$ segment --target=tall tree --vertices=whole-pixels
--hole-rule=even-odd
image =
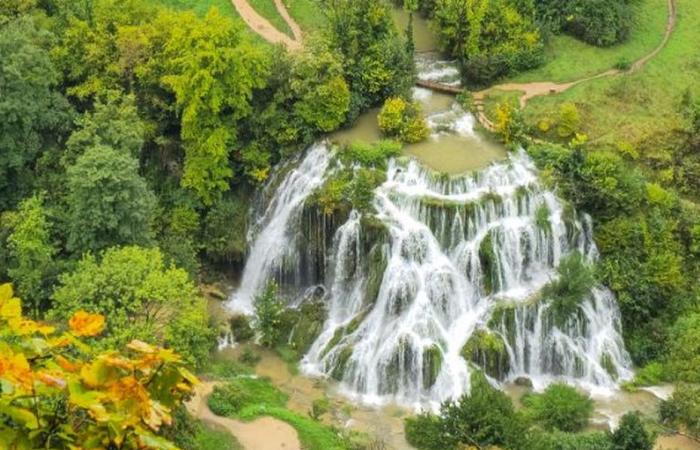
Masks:
[[[97,252],[113,245],[142,244],[150,242],[152,236],[151,225],[155,204],[154,196],[138,173],[138,162],[130,155],[118,152],[110,147],[98,145],[87,149],[67,171],[69,216],[68,221],[68,249],[79,255],[88,251]]]
[[[59,75],[52,64],[45,46],[49,35],[38,28],[30,18],[22,17],[0,27],[0,111],[0,209],[11,206],[23,196],[32,185],[29,167],[43,151],[69,128],[70,122],[69,106],[67,102],[55,88],[59,80]]]
[[[46,276],[51,270],[53,256],[56,252],[51,242],[49,223],[43,204],[43,196],[35,195],[22,202],[17,213],[13,214],[10,224],[12,231],[8,239],[8,247],[10,259],[8,274],[15,281],[18,291],[29,302],[34,318],[38,318],[40,314],[41,304],[48,296],[46,292]]]

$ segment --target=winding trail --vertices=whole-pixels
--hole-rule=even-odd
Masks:
[[[569,82],[559,83],[547,81],[524,83],[507,83],[493,86],[473,93],[474,104],[478,121],[488,130],[495,131],[495,126],[485,114],[484,102],[490,92],[498,90],[503,91],[516,91],[523,92],[519,99],[521,108],[532,98],[545,95],[561,93],[579,84],[601,78],[634,73],[640,70],[666,46],[672,35],[677,21],[677,9],[675,0],[667,0],[668,14],[667,24],[662,41],[649,53],[634,62],[628,70],[611,69],[601,73]],[[444,92],[449,92],[449,89],[441,89],[433,83],[419,83],[420,86],[430,88]]]
[[[251,422],[244,422],[216,415],[209,408],[206,400],[217,384],[216,382],[201,382],[195,389],[195,393],[192,399],[186,405],[190,414],[208,424],[227,430],[239,441],[246,450],[301,450],[301,445],[296,430],[287,423],[271,417],[262,417]]]
[[[303,34],[300,27],[289,14],[282,0],[275,0],[275,5],[280,15],[289,26],[294,37],[292,38],[280,31],[265,18],[260,15],[246,0],[231,0],[233,5],[241,17],[247,25],[264,39],[274,44],[281,44],[291,51],[297,51],[302,49],[303,45]]]

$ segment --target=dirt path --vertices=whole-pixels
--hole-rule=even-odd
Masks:
[[[674,30],[677,18],[677,13],[675,0],[667,0],[668,16],[665,32],[662,40],[654,50],[634,62],[628,70],[613,69],[588,77],[564,83],[557,83],[548,81],[524,83],[507,83],[493,86],[487,89],[473,93],[474,102],[477,118],[482,125],[493,132],[495,127],[485,114],[484,107],[484,102],[489,93],[495,90],[506,91],[521,91],[520,102],[521,109],[531,99],[538,96],[561,93],[579,84],[601,78],[618,75],[635,73],[640,70],[666,46]]]
[[[292,31],[294,38],[291,38],[277,29],[266,19],[259,14],[255,10],[246,0],[231,0],[238,13],[247,25],[254,31],[266,40],[274,44],[281,44],[291,51],[301,50],[302,46],[302,34],[301,29],[289,14],[282,0],[275,0],[276,7],[281,16],[289,26]]]
[[[195,389],[195,395],[186,405],[190,414],[209,424],[225,429],[235,436],[246,450],[302,450],[296,430],[286,423],[272,417],[263,417],[251,422],[243,422],[215,415],[209,408],[206,400],[213,390],[217,383],[213,382],[203,382]]]

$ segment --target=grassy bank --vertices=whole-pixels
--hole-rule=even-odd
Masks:
[[[322,8],[322,6],[319,0],[283,0],[284,3],[290,14],[299,25],[305,33],[311,33],[319,31],[323,28],[326,21]]]
[[[590,137],[590,143],[596,148],[614,148],[621,143],[631,144],[644,157],[652,157],[655,152],[663,151],[673,145],[674,131],[683,125],[678,106],[684,93],[688,88],[698,90],[696,77],[700,67],[700,54],[697,50],[697,44],[700,40],[700,10],[694,0],[678,0],[678,18],[676,28],[667,46],[640,71],[630,75],[610,77],[583,83],[562,94],[535,98],[528,103],[525,112],[526,121],[534,123],[557,111],[562,102],[574,102],[581,112],[582,131]]]
[[[568,35],[553,36],[547,43],[545,49],[546,64],[536,69],[519,74],[507,81],[520,82],[527,82],[548,80],[557,82],[570,81],[591,76],[616,67],[621,64],[628,64],[642,57],[652,51],[660,42],[666,28],[667,18],[667,0],[641,0],[633,5],[635,21],[629,39],[624,43],[610,47],[604,48],[589,45]]]
[[[277,10],[274,0],[248,0],[248,1],[255,11],[270,22],[276,29],[288,36],[293,38],[293,33],[289,26]]]

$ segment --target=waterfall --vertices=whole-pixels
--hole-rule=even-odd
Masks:
[[[555,380],[565,380],[588,389],[615,389],[619,380],[631,378],[631,363],[621,338],[619,311],[613,294],[603,286],[592,287],[564,320],[554,320],[552,301],[541,296],[543,287],[557,278],[557,266],[569,255],[578,254],[592,264],[597,258],[589,217],[578,214],[539,183],[534,165],[523,150],[510,155],[509,159],[472,174],[454,177],[439,176],[412,160],[401,159],[389,161],[385,182],[375,190],[372,219],[356,211],[332,220],[305,220],[313,193],[331,170],[332,152],[325,143],[312,147],[298,165],[285,176],[268,205],[262,206],[241,287],[231,300],[231,307],[249,313],[252,309],[252,298],[269,279],[276,279],[299,298],[312,287],[321,283],[328,313],[323,329],[301,362],[306,374],[330,376],[338,380],[346,393],[363,402],[375,404],[390,400],[409,405],[433,405],[468,391],[470,371],[480,366],[494,382],[506,382],[527,376],[538,389]],[[284,276],[302,269],[294,265],[319,265],[324,269],[316,276]],[[309,256],[309,247],[322,249]]]
[[[253,312],[253,297],[265,284],[274,271],[284,271],[284,263],[297,264],[295,252],[289,253],[295,242],[290,242],[290,227],[300,219],[299,215],[306,199],[323,181],[329,161],[329,153],[325,143],[320,143],[309,149],[304,159],[282,181],[269,203],[258,217],[252,230],[260,230],[253,242],[244,270],[240,287],[234,295],[232,302],[239,311],[249,314]]]

